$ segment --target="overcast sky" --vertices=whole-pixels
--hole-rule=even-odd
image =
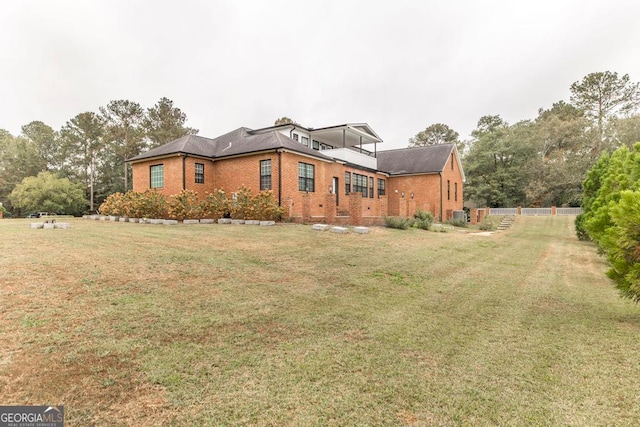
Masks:
[[[40,119],[57,130],[78,113],[93,111],[115,99],[129,99],[149,108],[165,95],[188,115],[187,125],[200,129],[201,136],[214,137],[241,126],[256,128],[271,126],[276,118],[287,115],[306,127],[320,127],[353,122],[367,122],[385,142],[379,149],[405,147],[408,139],[432,123],[446,123],[466,139],[482,115],[498,114],[511,123],[536,117],[538,109],[569,98],[569,86],[592,72],[608,70],[630,75],[632,81],[640,81],[640,0],[528,1],[499,0],[417,1],[253,1],[156,1],[35,1],[15,0],[0,3],[0,127],[19,135],[21,125]]]

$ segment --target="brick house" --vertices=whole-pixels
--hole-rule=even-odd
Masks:
[[[357,225],[380,223],[383,216],[411,216],[419,209],[432,212],[437,219],[447,220],[451,218],[453,210],[462,210],[464,174],[456,147],[452,144],[381,151],[376,150],[382,140],[367,124],[357,123],[313,129],[294,124],[288,124],[253,130],[243,127],[213,139],[192,135],[185,136],[129,159],[133,170],[133,190],[141,192],[151,188],[168,195],[178,193],[184,189],[193,190],[202,196],[217,189],[233,192],[243,185],[255,191],[271,190],[288,217],[296,221],[338,223]]]

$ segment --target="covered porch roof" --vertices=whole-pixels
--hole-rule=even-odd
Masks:
[[[312,138],[320,140],[337,148],[342,148],[360,146],[370,144],[382,143],[382,140],[367,123],[350,123],[340,125],[314,129],[309,129],[309,133]]]

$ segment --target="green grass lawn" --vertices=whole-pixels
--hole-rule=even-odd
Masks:
[[[604,274],[606,267],[593,245],[576,240],[571,217],[520,217],[509,230],[482,237],[458,230],[446,233],[376,228],[368,235],[323,233],[298,224],[269,227],[220,225],[168,226],[74,220],[67,230],[31,230],[25,220],[0,220],[0,336],[0,404],[64,404],[68,426],[107,425],[635,425],[640,424],[640,307],[620,297]]]

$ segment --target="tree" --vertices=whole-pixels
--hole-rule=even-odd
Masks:
[[[628,115],[635,111],[640,104],[640,83],[631,82],[628,73],[621,77],[615,72],[605,71],[592,73],[584,77],[581,81],[573,83],[570,88],[571,92],[571,102],[577,107],[583,110],[586,116],[595,124],[598,134],[597,145],[592,148],[596,151],[594,157],[598,157],[603,149],[609,149],[606,132],[608,124],[612,118],[623,115]]]
[[[15,137],[7,131],[0,129],[0,201],[7,209],[12,209],[9,196],[13,189],[26,177],[35,175],[41,171],[42,164],[38,152],[34,143],[23,137]]]
[[[29,124],[22,126],[22,132],[24,136],[34,143],[41,159],[42,163],[42,171],[54,170],[59,163],[59,156],[58,135],[51,127],[41,121],[32,121]]]
[[[598,162],[588,172],[585,181],[584,213],[576,218],[576,230],[580,238],[584,238],[586,233],[597,245],[600,252],[605,254],[611,268],[606,274],[613,280],[623,296],[640,302],[640,219],[640,143],[636,143],[631,151],[627,146],[622,146],[610,155],[604,153]]]
[[[530,145],[533,123],[526,121],[520,122],[510,126],[498,116],[484,116],[478,123],[478,128],[472,133],[476,138],[464,160],[464,166],[467,179],[465,192],[470,199],[480,203],[485,203],[490,207],[508,207],[523,203],[525,199],[524,189],[528,178],[526,164],[536,155],[535,146]]]
[[[615,136],[616,140],[619,145],[625,145],[631,148],[636,142],[640,142],[640,115],[634,115],[629,117],[621,118],[615,120],[613,126],[615,130]]]
[[[197,134],[199,130],[184,126],[188,116],[178,108],[173,106],[173,101],[163,96],[152,108],[147,108],[145,117],[143,120],[143,127],[146,133],[146,136],[150,142],[148,147],[154,148],[162,145],[188,134]]]
[[[561,101],[556,103],[548,110],[540,109],[539,114],[534,123],[531,144],[535,146],[538,155],[532,158],[528,165],[529,177],[525,190],[528,206],[557,206],[566,205],[579,206],[581,199],[581,185],[584,178],[584,171],[588,169],[591,164],[590,157],[585,155],[585,142],[587,138],[589,124],[580,109]]]
[[[414,137],[409,139],[409,147],[415,147],[450,143],[459,144],[459,134],[448,126],[447,124],[437,123],[429,126],[423,131],[417,133]]]
[[[142,108],[138,103],[127,100],[110,101],[106,108],[100,106],[100,111],[106,125],[105,132],[106,141],[109,148],[115,152],[118,158],[120,165],[114,165],[114,169],[118,166],[122,166],[123,170],[123,192],[127,192],[129,185],[130,166],[126,160],[140,153],[145,146],[145,131],[143,127],[144,116],[144,112]]]
[[[275,126],[290,124],[296,124],[296,122],[290,118],[286,116],[283,116],[283,117],[276,119],[274,123]]]
[[[37,211],[43,211],[74,215],[82,213],[86,208],[88,203],[85,197],[82,184],[78,183],[72,183],[68,178],[61,178],[50,172],[41,172],[36,176],[28,177],[22,180],[11,193],[10,198],[12,205],[22,212]]]
[[[86,112],[77,115],[63,126],[60,132],[64,157],[63,171],[70,177],[83,181],[89,192],[90,210],[94,212],[94,192],[95,176],[99,154],[104,148],[104,119],[93,112]]]

